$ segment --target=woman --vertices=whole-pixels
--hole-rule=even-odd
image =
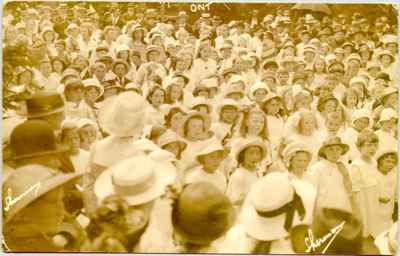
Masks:
[[[145,55],[147,45],[146,44],[144,40],[145,36],[145,28],[140,25],[135,25],[137,26],[133,26],[131,32],[131,36],[130,49],[131,47],[132,51],[136,51],[141,53],[141,58],[144,62],[146,59]]]
[[[193,64],[193,68],[192,68],[195,82],[196,81],[200,81],[214,74],[217,70],[217,65],[216,61],[210,58],[211,47],[205,44],[203,44],[199,46],[199,54],[198,58],[194,60]]]

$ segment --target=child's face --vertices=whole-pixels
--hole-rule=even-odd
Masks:
[[[170,91],[170,95],[171,99],[173,102],[178,101],[182,94],[182,91],[180,87],[176,85],[172,85]]]
[[[300,122],[301,127],[301,131],[304,133],[312,132],[314,129],[316,124],[314,118],[310,115],[305,115],[301,120],[301,124]]]
[[[386,121],[382,121],[381,120],[380,125],[382,129],[382,130],[390,132],[388,131],[390,131],[395,127],[395,123],[394,120],[384,120]]]
[[[76,152],[80,147],[80,138],[79,133],[77,129],[72,129],[67,132],[64,139],[64,142],[69,145],[70,149],[72,152]]]
[[[347,96],[346,100],[348,108],[349,107],[353,107],[357,105],[358,99],[357,94],[353,93],[348,93]]]
[[[382,66],[387,66],[391,64],[391,57],[387,55],[383,55],[380,60],[382,61],[380,62],[384,65]]]
[[[96,87],[92,86],[91,87],[87,87],[85,90],[85,98],[90,102],[94,102],[98,96],[99,95],[98,90]]]
[[[255,91],[254,94],[255,101],[258,103],[261,103],[265,97],[267,93],[267,91],[263,89],[259,89]]]
[[[163,147],[164,150],[168,151],[173,154],[174,154],[177,158],[181,150],[180,146],[178,142],[173,142],[168,144]]]
[[[126,75],[127,71],[125,67],[125,65],[121,64],[117,64],[114,69],[114,73],[119,77],[124,77],[122,76]]]
[[[361,155],[369,157],[373,157],[377,151],[378,143],[367,141],[363,143],[359,149],[361,154]]]
[[[85,125],[85,126],[81,128],[79,132],[80,134],[81,142],[85,144],[89,144],[90,145],[96,140],[97,134],[96,128],[91,125]]]
[[[202,159],[202,163],[205,168],[206,171],[211,171],[213,172],[218,168],[223,157],[223,152],[221,151],[216,151],[211,153],[210,153],[201,157]]]
[[[305,170],[308,166],[311,159],[308,153],[300,151],[301,152],[298,152],[293,156],[291,160],[290,165],[292,168],[293,169],[298,169]]]
[[[246,147],[244,154],[244,164],[249,166],[253,166],[259,163],[262,159],[262,151],[260,147],[256,146],[251,146],[247,148]]]
[[[63,64],[59,61],[54,61],[53,64],[53,70],[56,72],[61,73],[63,68]]]
[[[203,135],[204,131],[204,125],[202,120],[200,119],[190,119],[188,122],[188,129],[187,134],[188,138],[195,139],[201,139]]]
[[[363,117],[361,118],[360,118],[354,121],[354,126],[355,130],[356,130],[360,132],[361,131],[369,126],[369,119],[367,117]]]
[[[379,171],[386,173],[394,169],[397,165],[397,156],[394,154],[387,154],[387,155],[382,157],[379,161],[378,166]]]
[[[336,163],[339,159],[341,156],[343,151],[341,147],[338,145],[333,145],[326,147],[324,150],[325,155],[327,160],[333,163]]]
[[[161,106],[164,102],[164,95],[163,91],[159,90],[157,90],[152,94],[151,98],[151,102],[153,106],[157,107]]]
[[[180,127],[182,121],[184,117],[184,114],[180,112],[178,112],[173,115],[172,116],[170,121],[171,125],[171,129],[174,131],[178,131]]]
[[[228,98],[232,99],[236,101],[240,101],[242,99],[243,95],[240,93],[237,92],[233,93],[229,93],[231,94],[227,95],[227,99]]]
[[[330,100],[326,102],[324,108],[324,112],[327,113],[331,113],[336,111],[337,107],[337,101],[335,100]]]
[[[266,106],[267,114],[272,115],[276,115],[279,111],[281,107],[281,103],[280,100],[276,99],[271,99],[271,100],[267,102]]]
[[[75,102],[79,102],[82,98],[82,88],[80,87],[70,87],[69,89],[65,91],[65,96],[68,101]]]
[[[336,118],[329,118],[327,121],[326,126],[328,131],[333,132],[337,132],[340,128],[342,123],[340,119]]]
[[[233,123],[236,118],[238,114],[236,108],[230,106],[226,106],[225,108],[224,106],[221,112],[221,119],[225,122],[229,123]]]
[[[264,127],[264,121],[265,123],[264,116],[260,113],[251,113],[248,118],[246,124],[248,131],[249,134],[254,134],[259,135],[263,129]]]

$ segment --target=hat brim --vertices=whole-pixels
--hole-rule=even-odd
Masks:
[[[268,151],[264,143],[260,142],[256,141],[258,142],[249,142],[244,144],[239,147],[238,148],[235,154],[235,160],[238,161],[239,156],[242,151],[249,147],[254,146],[260,147],[263,150],[262,159],[265,159],[267,155]]]
[[[5,216],[6,222],[10,221],[16,214],[27,206],[31,203],[45,194],[50,191],[60,186],[73,179],[83,175],[83,172],[78,172],[76,173],[64,174],[60,174],[50,179],[44,181],[40,181],[39,185],[37,185],[37,189],[35,189],[30,193],[25,196],[21,197],[9,210],[4,212],[6,212]]]
[[[243,209],[240,218],[248,235],[262,241],[270,241],[280,239],[287,236],[288,234],[284,227],[286,216],[286,214],[282,214],[278,216],[270,218],[263,217],[257,214],[257,212],[251,202],[253,192],[250,191],[243,206]],[[314,204],[316,196],[316,190],[309,184],[302,181],[291,181],[296,192],[301,198],[306,211],[304,218],[301,221],[298,213],[295,213],[293,221],[293,226],[300,224],[306,224],[310,225],[312,221],[312,216],[314,209]]]
[[[155,165],[154,169],[155,173],[155,180],[152,187],[141,193],[135,195],[129,196],[124,196],[124,198],[130,206],[139,205],[149,202],[164,194],[166,186],[171,185],[175,181],[176,175],[176,171],[171,163],[165,162],[161,162],[154,160]],[[108,196],[116,194],[112,182],[112,176],[113,168],[109,168],[100,175],[95,182],[94,187],[94,192],[97,198],[99,205]]]
[[[63,145],[56,145],[56,149],[51,151],[46,151],[38,152],[30,154],[27,154],[19,156],[13,156],[12,159],[15,160],[19,160],[34,157],[44,156],[47,155],[51,155],[68,152],[70,150],[67,146]]]
[[[64,107],[60,107],[50,111],[42,113],[25,113],[21,114],[28,118],[35,118],[42,117],[58,113],[64,112],[65,110],[65,108]]]
[[[320,148],[318,152],[318,156],[322,157],[322,156],[324,153],[325,148],[331,146],[339,146],[341,147],[343,151],[342,150],[342,155],[346,154],[348,152],[349,148],[350,147],[346,144],[340,143],[332,143],[334,144],[330,144],[324,145]]]

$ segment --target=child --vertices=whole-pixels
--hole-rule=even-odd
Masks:
[[[370,115],[371,117],[370,111],[369,111],[365,109],[356,109],[353,114],[351,126],[347,128],[343,136],[344,142],[345,140],[348,144],[350,148],[349,152],[347,156],[349,162],[350,162],[359,155],[359,153],[356,147],[355,143],[357,139],[358,134],[364,129],[370,126]]]
[[[398,160],[397,152],[396,148],[391,150],[386,150],[378,152],[376,156],[378,169],[379,195],[379,203],[378,214],[382,221],[380,223],[383,225],[379,227],[381,233],[382,232],[390,228],[396,218],[393,219],[392,216],[397,213],[397,198],[396,194],[397,190],[397,177],[396,168]]]
[[[271,143],[271,146],[273,150],[277,149],[283,135],[284,125],[285,120],[284,120],[282,111],[283,109],[282,98],[277,95],[278,94],[273,93],[269,93],[266,97],[263,102],[263,109],[266,114],[267,122],[268,135]]]
[[[318,155],[321,159],[311,167],[309,172],[305,174],[305,179],[313,184],[317,191],[316,207],[322,207],[321,206],[333,202],[327,202],[327,200],[332,199],[336,200],[342,204],[347,211],[352,212],[351,183],[347,168],[341,160],[344,154],[349,150],[349,146],[343,143],[339,137],[330,137],[324,141],[323,145],[319,149]]]
[[[360,153],[360,157],[355,158],[351,163],[350,174],[352,182],[352,188],[356,205],[356,211],[359,212],[363,226],[363,237],[367,237],[371,236],[376,237],[382,230],[378,229],[383,220],[376,214],[376,210],[380,208],[379,201],[379,189],[377,164],[374,157],[378,147],[378,137],[371,129],[365,129],[357,136],[356,145]]]
[[[236,162],[238,167],[233,173],[229,180],[227,189],[226,193],[234,205],[236,205],[240,209],[243,202],[252,185],[257,181],[259,177],[258,173],[259,165],[266,156],[267,154],[267,150],[264,144],[261,140],[257,139],[245,139],[239,142],[233,148],[237,149],[234,154]]]
[[[379,124],[380,128],[376,133],[379,139],[380,143],[377,151],[381,151],[387,149],[391,149],[396,150],[397,148],[397,141],[394,135],[395,129],[397,122],[397,112],[390,108],[387,108],[383,109],[380,115]]]
[[[222,193],[225,193],[227,182],[226,177],[220,167],[225,155],[224,147],[217,141],[208,145],[202,150],[198,154],[196,158],[200,165],[187,172],[185,176],[185,184],[200,182],[207,182],[211,183],[217,187]]]

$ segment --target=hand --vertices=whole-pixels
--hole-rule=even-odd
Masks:
[[[53,236],[52,241],[55,246],[59,248],[65,248],[69,241],[68,240],[65,236],[61,234],[56,234],[58,235]]]

